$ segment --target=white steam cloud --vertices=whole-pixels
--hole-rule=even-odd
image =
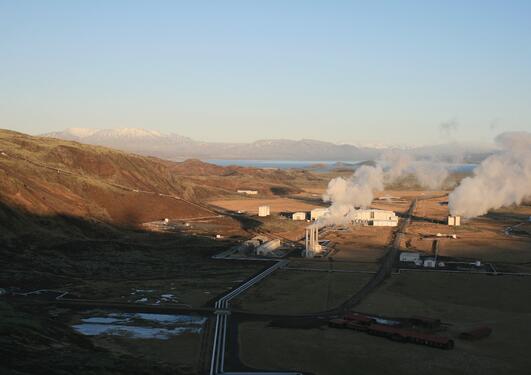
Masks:
[[[384,185],[395,182],[406,175],[413,175],[421,186],[433,189],[440,188],[448,175],[448,169],[443,164],[427,161],[417,161],[411,156],[401,151],[395,150],[383,154],[376,166],[364,165],[358,168],[350,178],[337,177],[330,181],[326,192],[323,196],[323,202],[331,202],[328,212],[319,219],[317,225],[342,224],[348,223],[355,214],[355,210],[359,208],[368,208],[373,201],[375,192],[384,190]],[[380,164],[386,165],[385,171]]]
[[[385,163],[389,164],[389,168],[385,170],[385,181],[388,185],[407,175],[412,175],[416,180],[420,186],[434,190],[441,188],[449,174],[447,166],[439,162],[426,160],[422,161],[415,160],[412,156],[402,151],[396,150],[392,150],[381,155],[380,160]]]
[[[460,215],[466,217],[473,217],[485,214],[490,210],[514,204],[520,204],[526,199],[531,198],[531,132],[507,132],[497,136],[495,140],[502,150],[486,159],[474,170],[474,176],[463,179],[460,184],[449,196],[449,210],[452,215]]]
[[[444,182],[449,174],[447,167],[440,163],[428,162],[419,162],[412,166],[413,170],[413,174],[421,186],[434,190],[435,189],[441,188]]]
[[[332,203],[328,211],[318,223],[320,225],[324,225],[333,223],[340,224],[348,222],[349,218],[349,213],[355,208],[367,208],[371,203],[374,197],[374,191],[384,190],[383,179],[383,171],[380,166],[372,167],[374,166],[363,165],[357,169],[353,175],[349,178],[338,177],[331,180],[328,185],[327,191],[323,196],[323,201]]]

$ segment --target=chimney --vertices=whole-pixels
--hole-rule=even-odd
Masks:
[[[305,256],[310,257],[317,253],[321,251],[321,247],[318,240],[318,231],[319,229],[317,225],[311,225],[306,228],[305,243]]]

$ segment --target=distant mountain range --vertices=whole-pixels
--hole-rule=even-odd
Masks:
[[[75,141],[88,144],[104,146],[144,155],[148,155],[171,160],[181,160],[190,158],[209,159],[245,159],[268,160],[308,160],[339,161],[370,160],[376,158],[387,149],[380,147],[363,147],[347,144],[337,144],[314,140],[288,140],[282,139],[260,140],[249,143],[228,143],[199,141],[173,133],[167,134],[149,130],[133,128],[110,129],[70,128],[62,131],[47,133],[42,136]],[[476,161],[492,151],[488,147],[468,146],[465,150],[462,146],[458,148],[454,145],[448,144],[416,148],[410,148],[404,151],[423,157],[434,156],[453,159],[457,152],[468,161]]]

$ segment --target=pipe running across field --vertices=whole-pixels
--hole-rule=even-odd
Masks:
[[[277,375],[301,375],[300,373],[294,372],[234,372],[228,373],[224,372],[224,367],[226,343],[227,330],[230,301],[253,286],[267,277],[275,271],[288,263],[288,260],[278,260],[275,264],[249,280],[219,299],[215,304],[215,310],[216,318],[214,338],[211,361],[210,371],[210,375],[225,374],[236,374],[240,375],[249,374],[258,375],[262,374]]]

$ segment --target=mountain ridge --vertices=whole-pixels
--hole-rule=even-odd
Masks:
[[[82,143],[111,147],[126,151],[173,160],[183,160],[189,158],[214,159],[253,159],[322,160],[357,160],[375,157],[380,150],[346,144],[335,144],[330,142],[308,139],[295,140],[285,139],[261,139],[248,143],[224,142],[208,142],[200,141],[173,133],[166,134],[150,130],[134,128],[104,129],[80,128],[68,128],[62,131],[50,132],[40,136],[76,141]]]
[[[465,160],[479,160],[493,150],[489,147],[483,146],[461,145],[454,143],[415,147],[405,147],[389,146],[367,147],[350,144],[337,144],[329,142],[311,139],[292,140],[279,138],[273,139],[261,139],[247,143],[225,142],[207,142],[194,139],[174,133],[163,133],[151,130],[135,128],[101,129],[83,128],[69,128],[62,131],[46,133],[41,136],[68,140],[114,148],[129,152],[171,160],[184,160],[189,158],[208,159],[303,160],[319,160],[328,161],[349,160],[354,161],[375,159],[388,150],[398,150],[420,156],[430,157],[435,156],[454,160],[457,156]]]

